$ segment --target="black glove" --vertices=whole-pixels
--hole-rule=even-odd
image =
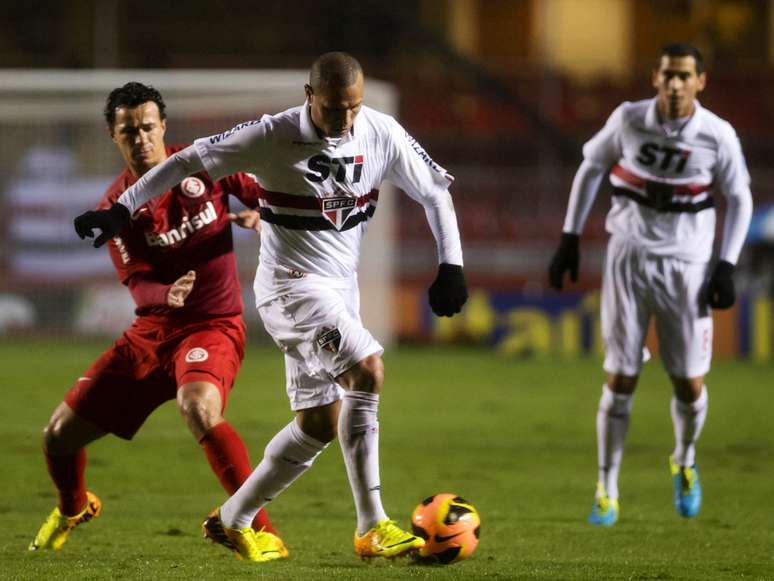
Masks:
[[[429,302],[434,315],[450,317],[461,310],[468,297],[462,266],[442,263],[439,266],[437,277],[429,289]]]
[[[572,282],[577,282],[579,263],[579,235],[571,233],[562,233],[559,247],[553,257],[549,267],[549,283],[551,287],[557,290],[562,290],[563,286],[564,273],[569,270],[570,274],[570,278]]]
[[[99,228],[101,232],[94,241],[93,245],[96,249],[101,246],[108,240],[118,234],[130,220],[130,214],[127,207],[119,203],[115,203],[109,209],[105,210],[88,211],[78,216],[74,220],[75,231],[81,239],[94,237],[93,228]]]
[[[732,276],[735,268],[734,265],[726,261],[719,261],[716,266],[706,286],[705,295],[705,300],[712,308],[719,309],[726,309],[732,306],[735,301],[735,290]]]

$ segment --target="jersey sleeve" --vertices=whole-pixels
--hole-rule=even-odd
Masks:
[[[129,279],[136,273],[147,272],[152,271],[152,266],[148,263],[141,259],[133,252],[132,245],[128,238],[121,236],[117,236],[109,240],[107,244],[110,256],[118,275],[119,279],[123,284],[127,284]]]
[[[448,187],[454,180],[453,176],[435,162],[426,152],[417,141],[396,122],[393,122],[390,128],[390,142],[388,162],[388,170],[385,178],[404,190],[413,199],[420,201],[424,198],[431,198],[448,191]]]
[[[737,262],[748,231],[752,215],[753,204],[750,186],[750,176],[738,137],[730,125],[724,128],[719,143],[717,168],[715,174],[716,187],[726,197],[726,209],[720,253],[720,258],[733,264]]]
[[[622,157],[623,151],[621,137],[628,102],[624,102],[614,110],[603,127],[588,141],[583,146],[583,158],[592,164],[606,169],[611,167]]]
[[[154,276],[152,266],[143,260],[138,258],[131,250],[132,243],[124,238],[117,236],[112,239],[107,244],[111,258],[118,274],[120,281],[127,286],[138,309],[154,308],[167,306],[166,302],[167,292],[171,286],[157,281]]]
[[[167,300],[168,293],[172,285],[163,284],[155,280],[150,272],[142,271],[144,272],[137,272],[127,279],[126,283],[138,309],[146,309],[164,307],[168,307]]]
[[[205,169],[213,179],[217,181],[228,175],[243,171],[249,171],[253,170],[257,172],[269,162],[270,148],[267,147],[271,134],[270,122],[265,115],[263,119],[244,122],[225,132],[196,140],[194,144]]]
[[[563,232],[568,233],[581,234],[587,218],[597,194],[607,172],[607,168],[603,168],[584,159],[576,173],[572,185],[563,228]]]
[[[463,265],[460,237],[452,199],[448,189],[454,178],[443,168],[434,162],[418,142],[393,120],[390,132],[390,140],[388,150],[388,168],[385,178],[403,190],[408,195],[424,207],[427,219],[437,243],[439,263]]]
[[[128,209],[130,214],[134,214],[136,210],[153,198],[159,196],[179,183],[186,177],[204,169],[199,155],[194,146],[190,146],[175,153],[148,171],[120,195],[117,201]]]
[[[224,191],[236,197],[247,207],[253,209],[257,208],[259,204],[259,200],[262,196],[264,191],[258,183],[255,175],[243,172],[239,172],[223,179]]]
[[[735,196],[744,191],[749,191],[751,179],[737,134],[730,126],[726,126],[721,134],[718,146],[718,162],[715,173],[715,182],[717,189],[727,196]]]

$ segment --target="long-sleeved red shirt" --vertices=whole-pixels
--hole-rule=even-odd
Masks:
[[[109,252],[121,282],[127,285],[137,305],[136,313],[140,316],[151,315],[190,319],[240,314],[243,310],[232,240],[228,194],[233,195],[251,209],[257,206],[262,190],[250,174],[238,173],[214,182],[207,173],[201,172],[188,177],[170,191],[140,207],[133,216],[129,225],[108,243]],[[166,297],[171,284],[190,270],[197,272],[194,286],[183,307],[174,309],[166,305]],[[126,168],[107,190],[97,207],[101,209],[110,207],[137,178]],[[168,156],[181,147],[167,147]]]

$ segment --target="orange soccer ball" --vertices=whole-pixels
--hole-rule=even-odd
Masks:
[[[420,559],[429,562],[449,564],[466,559],[472,554],[479,542],[480,526],[480,517],[475,507],[463,498],[451,493],[441,493],[429,497],[416,507],[412,515],[412,526],[414,534],[425,539],[426,543],[419,553]]]

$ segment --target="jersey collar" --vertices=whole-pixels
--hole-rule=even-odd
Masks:
[[[319,135],[317,130],[312,121],[310,111],[309,102],[305,101],[301,108],[300,119],[300,130],[303,140],[309,142],[319,143],[327,141]],[[362,109],[361,114],[357,116],[349,133],[340,138],[339,145],[347,142],[355,138],[355,134],[359,119],[362,114]]]
[[[689,140],[696,136],[700,128],[701,120],[703,113],[703,108],[698,99],[694,99],[694,111],[691,117],[679,133],[678,138]],[[645,125],[648,130],[658,133],[663,133],[657,110],[657,99],[653,97],[646,113],[645,120]]]
[[[310,112],[310,107],[308,101],[305,101],[301,108],[300,117],[300,129],[303,140],[309,142],[321,142],[322,140],[318,134],[316,129],[312,122]]]

